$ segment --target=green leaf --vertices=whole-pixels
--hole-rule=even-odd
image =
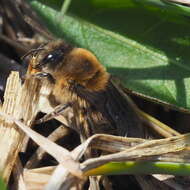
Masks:
[[[160,162],[140,161],[135,161],[137,162],[132,161],[128,161],[126,162],[111,162],[103,165],[97,168],[93,169],[90,170],[85,173],[86,176],[99,175],[111,175],[128,174],[132,174],[136,175],[141,174],[141,175],[150,174],[165,174],[172,175],[189,176],[190,174],[190,164],[188,163],[180,163],[164,162]]]
[[[1,177],[0,179],[0,190],[7,190],[5,183],[3,181]]]
[[[169,1],[170,0],[139,0],[141,1],[135,0],[116,0],[118,1],[112,0],[89,0],[88,3],[97,8],[110,9],[128,9],[129,7],[140,6],[149,10],[161,12],[165,14],[169,14],[171,16],[172,14],[177,18],[181,17],[178,15],[184,15],[189,16],[190,14],[190,12],[189,7]],[[160,14],[160,17],[164,16],[162,15],[164,14]],[[173,18],[168,18],[171,19]]]
[[[50,30],[58,37],[63,38],[79,46],[91,50],[106,67],[111,74],[118,76],[126,87],[142,95],[147,96],[151,99],[160,101],[177,106],[179,108],[190,108],[190,62],[189,57],[190,35],[190,24],[188,23],[189,17],[189,8],[183,9],[179,11],[179,6],[175,4],[164,4],[163,1],[156,1],[167,7],[172,6],[172,12],[164,11],[146,3],[145,9],[136,1],[126,1],[124,9],[112,9],[94,8],[92,2],[86,4],[86,1],[79,0],[73,1],[68,13],[64,17],[56,10],[44,5],[37,1],[31,1],[32,5],[44,21]],[[176,12],[176,17],[171,17]],[[149,11],[146,10],[149,6]],[[123,4],[125,2],[120,0]],[[182,15],[183,11],[185,16]],[[104,3],[109,1],[103,1]]]

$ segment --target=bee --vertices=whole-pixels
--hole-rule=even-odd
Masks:
[[[79,131],[83,130],[86,135],[84,139],[96,133],[105,133],[116,134],[122,136],[142,137],[142,129],[140,125],[139,118],[129,102],[126,99],[119,91],[113,82],[110,74],[106,71],[105,67],[101,64],[93,53],[85,49],[75,47],[62,40],[58,40],[56,41],[52,41],[28,53],[33,55],[31,56],[36,59],[30,63],[31,73],[41,78],[41,79],[46,78],[52,87],[48,98],[51,104],[54,106],[58,105],[59,109],[57,110],[62,111],[68,107],[72,108],[76,122],[75,122]]]

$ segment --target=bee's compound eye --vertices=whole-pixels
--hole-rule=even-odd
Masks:
[[[49,68],[55,66],[59,63],[60,63],[64,56],[62,52],[61,54],[61,52],[57,50],[58,51],[54,51],[45,56],[39,63],[39,64],[36,65],[36,68],[41,69],[46,66],[48,65]]]
[[[46,55],[40,62],[40,66],[44,66],[48,64],[48,67],[51,68],[51,67],[53,68],[62,62],[64,58],[64,53],[60,50],[57,49],[53,51]]]
[[[54,61],[54,55],[53,54],[49,54],[49,55],[45,57],[43,61],[47,62],[51,62]]]

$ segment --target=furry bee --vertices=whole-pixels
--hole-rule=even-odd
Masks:
[[[124,136],[141,137],[142,135],[140,123],[137,115],[130,104],[119,91],[112,81],[111,76],[104,67],[92,53],[86,49],[74,47],[61,40],[57,40],[48,43],[35,50],[30,52],[35,59],[30,65],[32,69],[32,73],[43,78],[47,78],[52,87],[49,97],[51,104],[57,105],[61,105],[61,108],[72,107],[75,119],[79,130],[85,130],[86,138],[96,133],[105,133],[108,129],[108,133]]]

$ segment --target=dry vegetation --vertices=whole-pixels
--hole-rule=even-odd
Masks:
[[[8,184],[9,189],[28,190],[45,189],[49,190],[68,189],[123,189],[132,187],[139,189],[186,189],[189,185],[189,177],[178,178],[172,175],[153,175],[145,176],[145,175],[109,177],[103,176],[93,176],[103,172],[101,165],[112,162],[126,161],[135,162],[133,161],[152,162],[159,161],[185,163],[189,163],[189,157],[190,135],[180,135],[180,133],[161,123],[138,108],[134,105],[144,125],[146,132],[147,139],[127,138],[103,134],[95,134],[84,142],[80,143],[79,136],[72,128],[70,120],[69,111],[63,115],[56,117],[55,120],[39,125],[33,125],[33,121],[38,117],[38,113],[42,111],[49,114],[53,109],[49,104],[47,97],[49,90],[49,86],[44,82],[34,78],[26,78],[22,84],[18,71],[23,70],[24,66],[13,61],[20,61],[20,57],[30,49],[39,45],[43,41],[24,21],[22,15],[18,11],[13,1],[9,0],[1,0],[0,3],[1,20],[2,18],[0,38],[1,42],[0,49],[1,64],[0,62],[1,73],[0,82],[1,91],[4,95],[0,111],[0,169],[2,178]],[[189,116],[178,113],[144,101],[136,97],[133,97],[140,107],[146,107],[146,111],[162,118],[163,114],[168,116],[167,122],[172,124],[171,118],[177,115],[180,121],[176,122],[178,127],[183,125],[182,133],[188,131],[184,124],[189,121]],[[89,149],[97,150],[103,152],[102,156],[85,159],[85,156]],[[22,2],[21,7],[30,14],[33,14],[26,4]],[[146,171],[141,170],[138,174],[146,174]],[[16,21],[12,18],[18,17]],[[7,79],[5,89],[5,79]],[[18,33],[20,37],[18,40]]]

